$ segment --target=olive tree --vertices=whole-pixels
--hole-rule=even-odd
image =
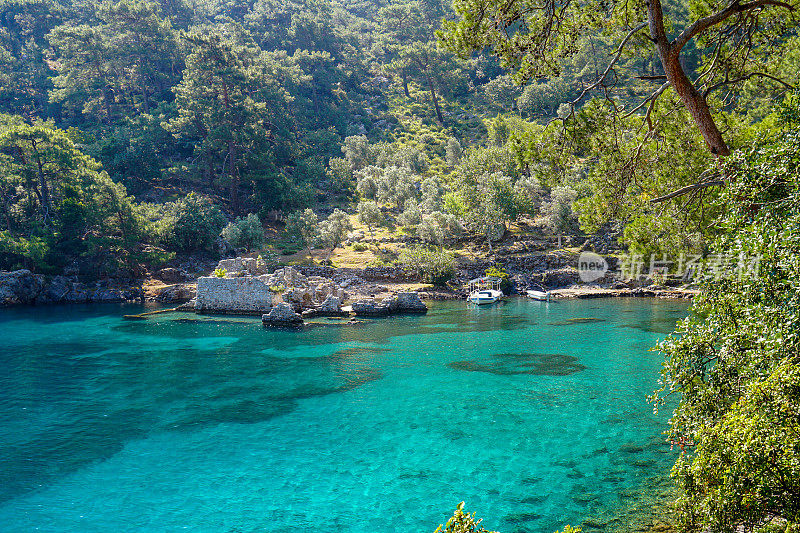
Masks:
[[[357,207],[359,221],[366,225],[370,231],[370,235],[374,238],[374,227],[384,222],[385,218],[380,208],[377,203],[371,200],[362,200]]]
[[[320,226],[319,219],[312,209],[308,209],[296,211],[290,214],[287,219],[285,228],[286,232],[295,237],[307,250],[308,255],[311,256],[312,247],[319,238],[320,234]]]
[[[329,250],[326,257],[326,261],[328,261],[333,252],[344,240],[348,232],[354,230],[349,218],[346,213],[337,208],[333,212],[327,219],[320,224],[320,239]]]

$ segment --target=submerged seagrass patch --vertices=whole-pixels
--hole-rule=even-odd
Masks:
[[[516,375],[523,374],[561,376],[568,375],[585,369],[586,367],[578,362],[578,358],[567,354],[549,353],[498,353],[479,359],[449,362],[448,367],[455,369],[476,372],[484,372],[499,375]]]

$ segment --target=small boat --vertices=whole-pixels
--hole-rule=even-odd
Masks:
[[[543,291],[530,289],[526,291],[528,297],[536,300],[543,301],[550,301],[550,293],[547,291]]]
[[[493,277],[484,277],[471,280],[469,284],[469,290],[468,301],[477,305],[493,304],[503,298],[503,294],[500,289],[501,279]]]

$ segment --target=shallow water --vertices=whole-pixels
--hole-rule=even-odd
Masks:
[[[483,525],[506,533],[520,531],[552,532],[568,523],[593,531],[646,495],[675,458],[661,435],[667,415],[654,416],[644,397],[656,387],[661,355],[646,351],[688,311],[686,303],[631,299],[537,302],[519,299],[489,308],[468,307],[463,302],[435,303],[428,315],[372,320],[352,326],[324,320],[303,331],[265,331],[258,319],[167,314],[145,321],[124,321],[120,316],[140,310],[135,306],[78,306],[0,310],[0,530],[7,532],[50,531],[191,531],[430,532],[450,515],[459,501],[485,519]]]

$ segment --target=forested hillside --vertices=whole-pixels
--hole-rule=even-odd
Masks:
[[[220,253],[219,233],[230,222],[253,212],[265,223],[303,220],[303,209],[312,208],[318,222],[336,207],[363,215],[359,218],[436,244],[471,235],[490,246],[513,223],[527,218],[543,233],[610,232],[641,252],[704,250],[709,228],[708,210],[674,204],[651,206],[648,200],[694,181],[713,160],[684,108],[670,90],[656,101],[649,96],[663,81],[662,66],[654,51],[617,53],[619,28],[590,25],[541,69],[527,71],[488,48],[469,54],[470,43],[454,43],[455,30],[438,34],[442,19],[459,20],[449,4],[435,1],[355,2],[245,2],[4,0],[0,5],[0,143],[2,171],[1,265],[57,273],[76,259],[84,276],[136,274],[179,253]],[[736,147],[754,135],[754,123],[796,78],[794,36],[782,36],[786,53],[767,58],[773,76],[741,79],[736,90],[711,94],[728,139]],[[681,59],[689,74],[701,74],[715,43],[690,42]],[[281,246],[336,245],[319,230],[305,240],[292,223]],[[693,7],[676,2],[663,9],[678,26],[691,19]],[[259,247],[264,240],[256,235],[256,243],[231,242],[232,247]],[[616,53],[614,70],[605,70]]]

